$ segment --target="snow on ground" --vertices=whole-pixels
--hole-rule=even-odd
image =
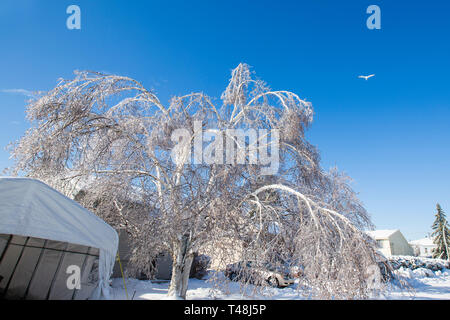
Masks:
[[[406,300],[450,299],[450,270],[446,269],[434,272],[424,268],[419,268],[414,270],[402,268],[395,271],[396,275],[409,283],[409,288],[400,289],[395,284],[391,285],[391,289],[386,292],[376,299],[408,299]],[[223,299],[227,300],[256,299],[268,299],[281,300],[304,299],[304,297],[296,290],[295,285],[287,288],[267,288],[264,295],[258,294],[252,297],[251,293],[254,287],[249,285],[246,289],[247,294],[242,294],[240,288],[240,284],[236,282],[228,282],[223,289],[217,289],[211,281],[205,280],[190,279],[187,295],[187,300]],[[146,280],[126,279],[126,285],[129,299],[138,300],[155,300],[168,299],[167,294],[169,283],[168,281],[157,282]],[[116,278],[112,280],[112,291],[111,298],[117,300],[126,300],[126,294],[122,278]]]
[[[298,292],[294,287],[282,288],[266,288],[264,295],[257,294],[254,298],[252,294],[254,286],[250,285],[244,289],[242,294],[239,282],[226,282],[219,290],[211,281],[205,280],[189,279],[189,288],[187,292],[187,300],[209,300],[213,299],[230,300],[257,299],[275,299],[279,300],[294,299],[302,299]],[[116,278],[112,280],[112,294],[111,298],[117,300],[124,300],[128,291],[129,299],[138,300],[161,300],[168,299],[167,295],[169,283],[169,281],[153,281],[147,280],[127,279],[126,283],[127,291],[124,290],[123,278]]]
[[[428,269],[420,268],[413,270],[405,268],[401,268],[395,271],[396,274],[406,280],[407,280],[413,291],[411,293],[409,289],[401,290],[399,288],[395,288],[389,293],[388,298],[391,299],[406,299],[427,300],[446,299],[450,299],[450,270],[446,269],[434,272]]]

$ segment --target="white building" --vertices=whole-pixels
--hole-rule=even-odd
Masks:
[[[394,255],[407,255],[411,256],[415,254],[413,249],[399,230],[395,229],[396,230],[383,230],[367,231],[366,233],[371,237],[377,242],[377,247],[380,252],[387,257]]]
[[[410,241],[409,244],[413,247],[415,255],[422,257],[432,257],[432,250],[436,248],[438,246],[437,245],[433,243],[434,238],[427,237],[426,238]]]

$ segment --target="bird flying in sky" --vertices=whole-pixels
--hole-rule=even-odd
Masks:
[[[357,77],[360,78],[362,78],[366,80],[367,80],[372,77],[376,75],[374,74],[370,74],[372,75],[365,76],[361,75]]]

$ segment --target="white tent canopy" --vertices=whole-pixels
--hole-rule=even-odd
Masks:
[[[102,297],[109,298],[109,286],[108,281],[112,272],[118,247],[118,236],[115,230],[101,219],[72,200],[38,180],[23,178],[0,177],[0,234],[7,234],[53,240],[91,247],[99,249],[99,278],[98,285],[91,298],[97,299]]]

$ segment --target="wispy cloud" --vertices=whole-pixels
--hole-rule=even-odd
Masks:
[[[23,95],[29,97],[34,97],[37,95],[33,92],[25,89],[2,89],[0,92],[5,93],[14,94],[18,94]]]

